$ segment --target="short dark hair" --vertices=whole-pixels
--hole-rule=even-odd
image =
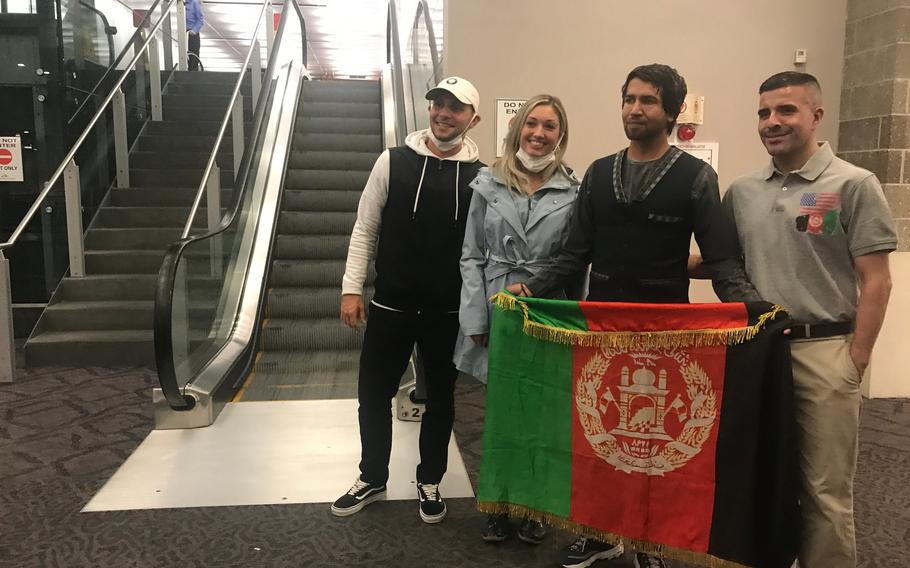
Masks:
[[[765,80],[759,87],[759,94],[790,86],[812,85],[821,92],[821,88],[817,79],[812,75],[807,73],[794,71],[783,71],[775,74]]]
[[[624,100],[628,86],[632,79],[638,79],[654,86],[658,91],[661,97],[663,109],[672,120],[667,130],[669,134],[672,129],[680,112],[687,93],[687,86],[683,77],[673,67],[655,63],[636,67],[629,73],[622,87],[622,95]]]

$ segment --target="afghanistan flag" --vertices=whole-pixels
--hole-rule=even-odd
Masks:
[[[479,510],[528,517],[587,536],[705,566],[747,566],[763,568],[789,568],[796,555],[798,540],[797,461],[789,345],[782,331],[791,321],[780,308],[762,302],[690,305],[577,302],[515,297],[503,292],[493,298],[495,306],[490,339],[488,385],[482,462],[477,497]]]

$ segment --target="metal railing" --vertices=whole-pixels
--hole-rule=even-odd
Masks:
[[[4,251],[14,246],[59,181],[63,178],[66,209],[67,235],[71,276],[77,278],[85,276],[81,196],[79,184],[79,169],[73,159],[108,108],[112,103],[115,143],[116,187],[129,187],[129,170],[126,123],[126,109],[122,86],[141,58],[147,53],[150,70],[152,121],[161,121],[161,82],[157,37],[165,21],[170,21],[171,10],[182,3],[177,0],[168,0],[161,11],[161,16],[150,29],[147,37],[139,48],[83,131],[49,179],[23,218],[6,241],[0,244],[0,382],[12,382],[15,372],[14,338],[12,326],[12,308],[9,267]]]
[[[196,406],[196,398],[185,392],[188,384],[178,377],[173,315],[176,303],[174,290],[181,271],[180,264],[188,247],[200,241],[209,240],[212,246],[219,246],[214,238],[225,233],[235,222],[248,191],[249,181],[254,174],[253,152],[248,152],[241,162],[237,162],[238,152],[234,153],[237,192],[229,212],[221,216],[219,171],[215,159],[229,120],[234,120],[234,127],[243,120],[235,120],[237,109],[242,107],[237,101],[229,105],[203,176],[198,188],[180,239],[169,246],[160,268],[155,301],[155,355],[161,395],[173,411],[192,411]],[[282,8],[278,29],[274,36],[267,36],[270,46],[266,73],[266,89],[260,93],[256,102],[252,128],[255,137],[261,136],[265,115],[266,104],[273,88],[272,79],[276,74],[290,9],[295,10],[301,27],[303,50],[302,56],[305,63],[307,54],[306,26],[303,14],[296,0],[287,0]],[[190,234],[204,196],[206,200],[207,230],[202,234],[194,235]],[[264,8],[254,34],[254,39],[245,59],[249,62],[251,52],[258,52],[257,34],[264,14],[268,13],[269,29],[271,28],[271,11]],[[222,270],[220,255],[212,252],[212,272],[219,275]],[[234,88],[234,97],[239,98],[240,79]],[[217,353],[200,362],[203,369]],[[249,148],[255,148],[259,143],[258,138],[250,141]],[[310,77],[304,66],[302,72],[304,77]],[[221,324],[233,324],[232,319]],[[261,71],[253,70],[254,77]],[[235,133],[234,144],[239,139]]]

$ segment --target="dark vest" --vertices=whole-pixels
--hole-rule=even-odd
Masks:
[[[672,147],[671,152],[680,152],[670,168],[642,200],[628,202],[618,194],[617,186],[621,181],[621,163],[617,164],[618,153],[596,161],[589,171],[595,234],[589,300],[664,303],[687,303],[689,282],[687,270],[690,242],[693,231],[693,210],[692,189],[697,176],[705,166],[704,162]]]
[[[479,162],[466,163],[421,156],[407,146],[390,148],[390,173],[388,198],[383,211],[376,258],[376,276],[374,301],[385,306],[401,310],[454,311],[459,307],[461,283],[459,263],[472,191],[469,185],[483,164]],[[421,193],[417,199],[418,184]],[[415,198],[418,206],[414,212]]]

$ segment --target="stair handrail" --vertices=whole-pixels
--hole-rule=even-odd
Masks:
[[[427,32],[433,70],[434,84],[442,80],[441,73],[441,64],[437,48],[435,32],[429,12],[429,8],[427,0],[419,0],[416,9],[412,28],[412,32],[417,29],[419,21],[422,16]]]
[[[240,92],[241,85],[255,47],[259,58],[258,47],[258,34],[268,7],[272,5],[271,0],[266,0],[261,11],[252,35],[251,43],[248,49],[223,120],[220,125],[212,151],[209,158],[180,238],[186,239],[191,231],[195,217],[197,213],[211,175],[216,164],[216,159],[235,105]],[[296,0],[290,0],[285,3],[280,16],[279,29],[284,23],[288,5],[292,6],[297,14],[301,25],[303,49],[303,62],[304,72],[307,77],[306,67],[307,43],[305,21],[304,16]],[[270,79],[273,67],[278,58],[274,56],[278,49],[279,41],[277,35],[270,55],[265,77]],[[215,230],[224,225],[223,221],[216,227],[209,227]]]
[[[190,236],[187,230],[191,226],[206,186],[205,177],[200,185],[183,234],[180,239],[170,244],[165,253],[158,275],[154,311],[154,341],[156,365],[161,391],[171,409],[178,411],[188,411],[194,409],[196,401],[193,397],[184,393],[185,387],[179,385],[174,364],[173,325],[172,317],[174,284],[177,275],[178,263],[185,249],[194,242],[212,237],[227,230],[237,217],[251,168],[251,159],[254,153],[250,151],[242,162],[236,185],[238,191],[229,212],[222,217],[220,225],[203,233]],[[296,0],[286,0],[282,9],[265,75],[269,86],[278,64],[278,56],[284,35],[289,7],[294,7],[300,21],[303,41],[303,53],[305,58],[307,41],[304,16]],[[260,133],[265,114],[267,93],[265,89],[259,97],[253,119],[252,131],[256,136]],[[303,73],[306,78],[309,74],[303,60]],[[249,148],[255,148],[257,142],[250,140]]]
[[[78,138],[45,185],[9,238],[4,242],[0,244],[0,259],[2,259],[3,251],[15,245],[27,226],[32,220],[44,201],[58,182],[97,122],[103,115],[125,81],[129,73],[148,49],[149,44],[154,40],[165,19],[169,16],[171,10],[179,0],[169,0],[158,20],[151,29],[141,47],[135,54],[113,87]]]
[[[86,106],[104,82],[120,63],[126,55],[128,51],[132,49],[147,23],[162,0],[156,0],[143,16],[132,35],[120,52],[107,68],[100,79],[95,84],[91,90],[87,93],[85,98],[73,113],[67,121],[67,124],[71,124]],[[105,27],[108,27],[108,23],[104,14],[89,5],[82,4],[87,8],[100,15],[104,20]],[[176,41],[172,36],[171,39],[172,42]]]
[[[272,5],[271,0],[265,0],[263,4],[252,33],[250,43],[233,89],[232,94],[225,111],[225,115],[221,123],[210,155],[205,168],[190,211],[180,238],[186,238],[190,233],[194,219],[200,204],[209,179],[216,164],[217,155],[222,143],[228,124],[234,115],[234,108],[238,101],[242,83],[249,65],[254,48],[257,57],[261,57],[259,50],[259,31],[268,8]],[[240,110],[241,122],[243,119],[243,109]],[[273,45],[273,53],[278,51]],[[265,77],[270,78],[268,70]],[[284,17],[284,9],[281,16]]]

